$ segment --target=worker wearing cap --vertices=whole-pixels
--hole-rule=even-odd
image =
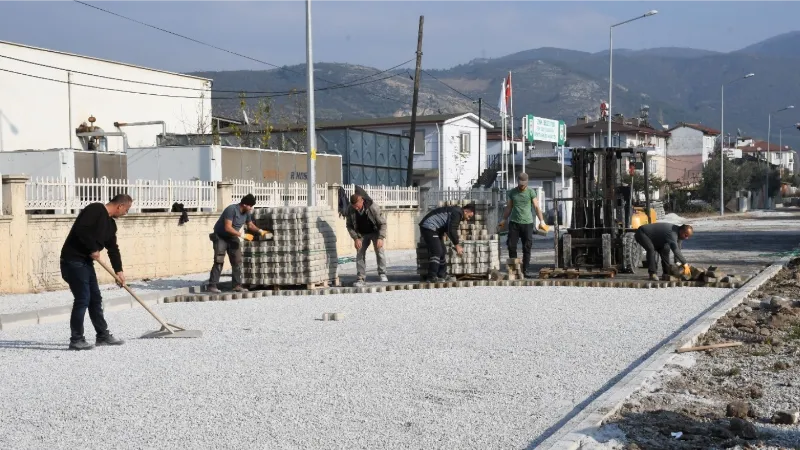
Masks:
[[[652,281],[658,281],[656,259],[656,254],[660,255],[663,274],[666,276],[670,275],[670,253],[674,254],[675,260],[680,262],[684,269],[688,268],[688,264],[681,252],[681,241],[688,239],[693,235],[693,229],[691,225],[682,225],[680,226],[665,222],[641,225],[636,231],[634,236],[636,240],[646,251],[648,268],[648,278]]]
[[[528,268],[530,261],[533,240],[534,222],[532,210],[536,211],[539,222],[538,228],[546,233],[550,229],[545,223],[540,209],[536,191],[528,187],[528,174],[523,172],[518,175],[518,186],[508,191],[507,196],[508,202],[499,226],[503,229],[508,219],[508,235],[507,239],[509,258],[516,258],[518,241],[522,239],[523,249],[523,257],[522,266],[524,277],[529,278]]]
[[[232,204],[225,208],[215,225],[213,231],[209,236],[213,244],[214,252],[214,263],[210,273],[210,277],[207,288],[209,292],[216,293],[221,292],[217,287],[227,253],[232,269],[233,290],[237,292],[248,291],[242,285],[242,265],[243,259],[241,245],[241,239],[252,241],[254,235],[241,233],[240,230],[244,224],[251,233],[257,233],[263,237],[268,233],[258,228],[253,222],[252,214],[256,201],[252,194],[246,194],[238,204]]]
[[[442,241],[443,237],[447,235],[459,256],[463,254],[463,248],[460,244],[458,231],[461,221],[468,221],[474,217],[475,207],[474,202],[463,207],[452,206],[438,207],[429,212],[419,223],[420,234],[428,250],[429,256],[427,282],[455,281],[454,277],[447,275],[446,256],[446,251]]]

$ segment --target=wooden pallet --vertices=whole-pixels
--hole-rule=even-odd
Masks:
[[[274,291],[289,290],[309,290],[332,287],[340,287],[341,283],[339,277],[332,280],[328,280],[316,283],[312,283],[295,285],[248,285],[246,286],[250,291],[263,290],[270,290]]]
[[[585,278],[614,278],[616,275],[616,269],[580,269],[546,268],[542,268],[539,273],[539,279],[560,278],[574,279]]]

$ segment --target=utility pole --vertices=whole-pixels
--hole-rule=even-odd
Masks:
[[[308,206],[316,206],[316,176],[315,172],[316,154],[315,106],[314,99],[314,70],[312,52],[311,4],[310,0],[306,0],[306,45],[307,67],[307,92],[307,151],[308,197],[307,202]]]
[[[412,185],[413,163],[415,144],[417,107],[418,103],[418,98],[420,83],[420,75],[422,55],[423,26],[424,22],[424,16],[420,16],[419,22],[418,37],[416,56],[416,65],[414,81],[412,107],[408,162],[407,166],[407,181],[406,186],[409,187]],[[440,166],[439,170],[443,170]]]
[[[482,127],[482,98],[479,97],[478,102],[479,109],[478,140],[478,177],[482,176],[481,175],[481,144],[482,140],[481,138],[483,130]]]

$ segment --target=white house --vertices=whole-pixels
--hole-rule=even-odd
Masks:
[[[687,123],[682,122],[668,130],[670,134],[669,144],[666,153],[668,165],[666,176],[667,181],[677,181],[690,182],[700,174],[704,165],[714,151],[716,141],[721,132],[701,124]],[[726,154],[732,153],[726,150]]]
[[[756,140],[749,138],[737,139],[737,150],[743,155],[748,155],[760,161],[765,161],[767,158],[767,150],[769,147],[769,160],[770,164],[778,167],[780,171],[787,171],[794,174],[795,168],[795,152],[790,146],[786,145],[781,148],[779,143],[770,142],[768,146],[766,141]]]
[[[653,128],[641,120],[636,118],[627,120],[620,116],[615,116],[612,120],[612,139],[611,146],[623,148],[651,148],[648,169],[649,173],[664,179],[666,175],[666,156],[667,142],[671,134],[667,132]],[[568,146],[575,148],[585,147],[587,148],[606,147],[608,139],[608,121],[604,119],[591,122],[585,117],[578,118],[577,124],[567,128]]]
[[[0,41],[0,111],[0,151],[68,149],[120,152],[126,147],[147,147],[156,145],[157,135],[165,133],[211,132],[211,80],[95,58]],[[77,136],[82,124],[95,126],[94,134],[108,133],[107,137]]]
[[[418,185],[433,188],[460,188],[465,189],[471,187],[479,175],[478,171],[479,151],[480,151],[481,168],[485,168],[487,159],[486,138],[486,130],[493,128],[492,124],[484,119],[479,122],[478,115],[471,113],[455,113],[438,115],[417,115],[416,134],[413,164],[413,182]],[[410,136],[411,116],[375,118],[318,123],[317,129],[352,128],[405,136]]]

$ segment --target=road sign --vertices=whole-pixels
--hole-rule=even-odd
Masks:
[[[566,139],[566,128],[565,123],[555,120],[528,115],[527,120],[527,140],[532,141],[551,142],[562,146]],[[561,124],[564,124],[562,132]],[[563,134],[563,140],[561,138]]]
[[[558,124],[558,138],[557,145],[560,146],[564,146],[567,138],[566,123],[563,121],[559,121]]]

